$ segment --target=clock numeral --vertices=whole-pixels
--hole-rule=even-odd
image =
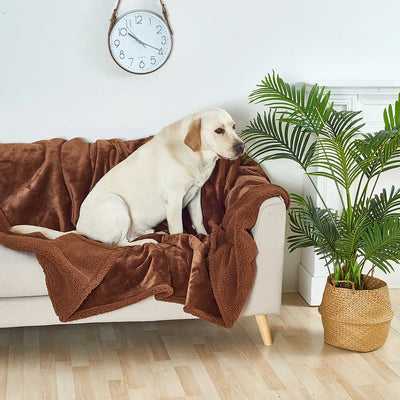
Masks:
[[[119,35],[122,36],[126,36],[127,34],[127,29],[125,28],[120,28],[119,31]]]
[[[149,24],[151,27],[152,23],[152,20],[149,16]]]
[[[139,66],[142,70],[145,66],[145,64],[143,60],[141,60],[139,64]]]
[[[135,15],[135,20],[136,24],[142,24],[142,15],[137,15],[136,17]]]
[[[158,28],[157,33],[157,34],[161,34],[162,30],[162,26],[161,25],[157,25],[157,30]]]
[[[163,49],[161,47],[158,51],[159,56],[160,55],[161,55],[165,54],[163,53]]]
[[[116,39],[115,41],[114,39],[114,45],[118,48],[120,44],[120,40]]]
[[[153,55],[150,59],[152,65],[156,64],[156,59]]]
[[[131,62],[130,61],[130,66],[134,65],[133,64],[133,62],[134,58],[130,57],[132,58],[128,58]]]
[[[164,45],[166,44],[166,36],[162,36],[162,39],[161,44]]]
[[[133,20],[129,19],[124,20],[126,21],[126,26],[128,29],[132,27],[132,21]]]
[[[126,58],[125,57],[124,51],[122,49],[119,54],[119,58],[122,59]]]

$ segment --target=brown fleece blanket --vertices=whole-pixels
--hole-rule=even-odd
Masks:
[[[282,196],[288,206],[288,193],[280,187],[269,183],[261,168],[254,164],[244,164],[239,160],[233,162],[220,160],[209,180],[202,188],[202,203],[205,225],[210,235],[194,235],[187,211],[183,211],[185,233],[172,235],[148,235],[161,243],[119,248],[93,241],[77,234],[69,234],[54,240],[48,240],[39,233],[27,235],[9,234],[9,225],[28,224],[44,226],[63,231],[73,230],[79,215],[80,204],[91,189],[104,174],[150,138],[132,141],[100,140],[91,144],[78,138],[71,140],[56,139],[28,144],[0,144],[0,243],[13,249],[35,253],[45,273],[48,292],[57,315],[62,323],[110,311],[132,304],[152,295],[158,300],[184,304],[184,311],[221,326],[232,327],[243,307],[253,282],[257,249],[249,231],[255,223],[261,203],[269,197]],[[166,223],[157,229],[166,230]]]

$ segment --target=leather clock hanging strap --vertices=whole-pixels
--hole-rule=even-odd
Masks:
[[[173,34],[173,32],[169,21],[168,14],[165,4],[162,0],[160,0],[160,3],[162,8],[162,12],[167,24],[169,30],[171,34],[172,36]]]
[[[121,1],[122,0],[118,0],[115,8],[111,17],[109,30],[108,34],[110,35],[112,27],[113,27],[115,23],[117,18],[117,14]],[[173,34],[173,33],[169,20],[168,15],[165,4],[162,0],[159,0],[162,8],[162,12],[165,20],[167,24],[169,30],[171,34],[172,36]]]

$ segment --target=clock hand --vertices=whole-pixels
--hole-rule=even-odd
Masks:
[[[160,48],[157,48],[149,44],[142,41],[136,37],[130,28],[128,28],[129,32],[128,31],[128,35],[135,39],[137,42],[141,44],[145,47],[147,46],[152,48],[158,51],[160,51]]]
[[[146,46],[146,44],[140,40],[133,34],[132,35],[129,31],[128,34],[128,35],[132,37],[134,39],[140,44],[142,44],[145,48]]]
[[[158,51],[160,51],[160,49],[153,46],[147,43],[143,43],[142,41],[143,44],[147,46],[157,50]]]

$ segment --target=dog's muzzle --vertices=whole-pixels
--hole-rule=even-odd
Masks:
[[[238,157],[244,154],[245,144],[241,141],[237,141],[233,146],[233,151],[236,156],[237,157]]]

